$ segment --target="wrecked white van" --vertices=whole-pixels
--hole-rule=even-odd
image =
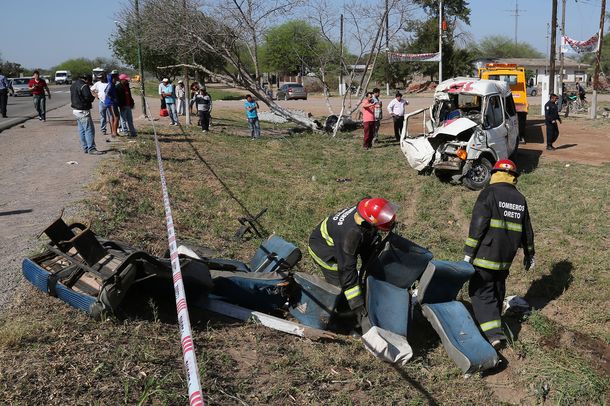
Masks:
[[[504,82],[471,78],[454,78],[438,84],[434,96],[434,104],[429,108],[422,109],[406,114],[400,141],[401,148],[411,167],[423,173],[435,173],[439,178],[462,184],[473,190],[479,190],[487,185],[491,176],[491,170],[496,160],[505,159],[515,153],[518,147],[518,119],[514,101],[509,87]],[[414,132],[415,120],[422,122],[421,131]]]

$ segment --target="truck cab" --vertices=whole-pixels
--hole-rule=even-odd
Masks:
[[[522,143],[524,140],[526,123],[529,106],[527,98],[527,92],[525,68],[514,64],[504,64],[490,63],[478,70],[479,78],[489,80],[496,80],[505,82],[510,88],[514,101],[519,122],[519,137]]]
[[[55,79],[54,77],[55,84],[71,84],[72,82],[71,72],[66,70],[59,70],[55,72]]]

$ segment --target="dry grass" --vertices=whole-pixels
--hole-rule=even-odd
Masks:
[[[357,341],[346,337],[337,342],[319,343],[279,334],[258,326],[228,321],[205,313],[192,314],[203,388],[211,404],[395,404],[399,405],[533,403],[545,400],[554,404],[603,404],[608,394],[608,377],[568,341],[550,344],[548,337],[571,328],[597,337],[603,358],[610,342],[609,239],[609,166],[598,168],[542,162],[521,178],[519,187],[528,198],[537,236],[537,269],[525,274],[517,257],[509,281],[509,293],[524,295],[541,309],[530,321],[513,325],[516,341],[505,353],[509,365],[494,378],[506,380],[506,397],[490,377],[464,378],[446,355],[436,335],[424,320],[416,320],[409,338],[416,355],[405,368],[395,368],[372,358]],[[324,135],[288,136],[285,127],[263,127],[263,140],[249,142],[241,114],[215,121],[212,133],[202,134],[196,129],[186,135],[164,128],[160,137],[179,240],[215,249],[223,256],[249,260],[259,241],[239,243],[232,239],[245,205],[252,213],[268,207],[262,221],[266,229],[305,247],[309,233],[320,218],[367,195],[384,195],[402,206],[398,232],[428,248],[440,259],[459,260],[476,193],[442,183],[433,177],[419,177],[408,167],[399,149],[389,141],[369,152],[360,150],[360,133],[331,139]],[[164,300],[139,302],[137,313],[124,319],[98,324],[57,301],[29,288],[0,325],[0,362],[11,367],[0,370],[0,396],[8,404],[34,403],[55,404],[182,404],[187,400],[171,293]],[[89,204],[95,231],[158,254],[165,252],[166,244],[156,160],[150,136],[142,135],[136,144],[127,144],[121,155],[105,164]],[[315,272],[313,264],[305,254],[299,270]],[[228,190],[210,173],[211,166]]]

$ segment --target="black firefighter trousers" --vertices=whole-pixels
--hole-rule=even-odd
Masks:
[[[502,329],[501,318],[501,313],[506,291],[505,283],[509,273],[509,270],[502,271],[488,270],[475,266],[475,273],[469,283],[469,294],[476,319],[479,325],[489,342],[496,340],[505,340],[506,338]]]

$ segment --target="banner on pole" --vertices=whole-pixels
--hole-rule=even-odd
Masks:
[[[565,53],[571,51],[578,53],[589,53],[597,51],[599,46],[599,32],[592,36],[592,37],[585,41],[578,41],[566,36],[561,36],[561,52]]]
[[[440,52],[433,53],[411,54],[407,54],[392,52],[388,52],[388,57],[389,63],[404,62],[440,62]]]

